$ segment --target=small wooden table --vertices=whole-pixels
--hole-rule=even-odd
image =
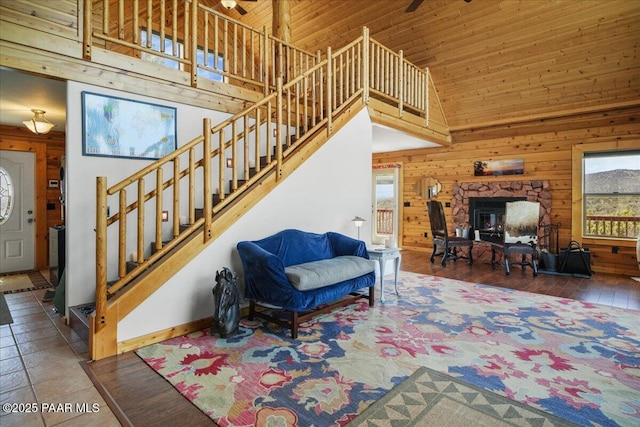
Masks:
[[[377,260],[380,266],[380,291],[381,295],[380,300],[384,303],[385,301],[383,285],[384,287],[385,266],[388,260],[395,260],[395,271],[394,284],[396,293],[399,297],[399,293],[397,287],[398,275],[401,262],[401,248],[369,248],[367,249],[370,259]]]

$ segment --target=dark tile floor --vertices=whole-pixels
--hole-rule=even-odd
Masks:
[[[67,326],[61,316],[54,312],[52,302],[42,303],[44,289],[4,295],[14,323],[0,326],[0,401],[3,405],[0,414],[1,427],[18,426],[121,426],[79,363],[88,358],[88,348],[78,335]]]

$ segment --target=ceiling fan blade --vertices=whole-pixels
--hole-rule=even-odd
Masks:
[[[248,12],[238,4],[236,4],[235,9],[242,15],[244,15]]]
[[[405,13],[414,11],[420,6],[423,1],[424,0],[413,0],[411,4],[409,5],[405,11]]]

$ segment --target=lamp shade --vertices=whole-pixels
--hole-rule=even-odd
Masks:
[[[44,116],[45,112],[46,111],[35,109],[30,110],[34,113],[34,117],[22,123],[34,133],[38,135],[47,134],[55,125],[47,120]]]
[[[359,228],[360,227],[362,226],[365,221],[365,219],[358,216],[357,216],[351,220],[354,222],[354,225]]]
[[[221,3],[225,8],[230,9],[234,8],[236,5],[236,1],[234,0],[222,0]]]

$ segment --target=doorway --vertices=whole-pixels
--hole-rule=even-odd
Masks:
[[[31,152],[24,152],[0,150],[0,273],[33,270],[35,265],[35,237],[36,233],[35,220],[36,215],[35,198],[35,154]]]
[[[401,191],[400,168],[400,164],[389,164],[385,165],[375,165],[373,170],[372,179],[372,219],[373,221],[371,242],[375,245],[383,245],[387,244],[393,247],[401,246],[400,220],[401,216],[400,199]]]

